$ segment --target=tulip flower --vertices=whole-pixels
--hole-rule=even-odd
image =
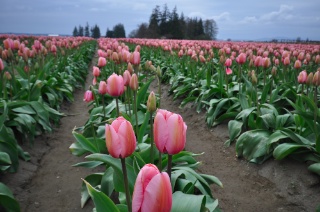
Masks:
[[[106,63],[106,58],[102,57],[99,57],[98,62],[98,66],[100,67],[104,67],[105,66],[107,62]]]
[[[230,67],[232,65],[232,61],[229,57],[228,60],[227,58],[224,65],[227,67]]]
[[[93,76],[96,77],[100,76],[100,71],[99,67],[95,66],[93,66]]]
[[[114,73],[107,79],[107,91],[109,95],[113,97],[117,97],[121,96],[124,91],[124,87],[123,78],[121,75],[118,75]]]
[[[4,71],[4,65],[2,59],[0,57],[0,73],[3,69]]]
[[[130,72],[127,70],[125,70],[123,74],[124,85],[127,86],[128,86],[130,82],[131,76]]]
[[[307,80],[308,76],[306,71],[304,70],[300,72],[298,76],[298,82],[301,84],[305,84]]]
[[[228,66],[226,69],[226,74],[228,75],[232,74],[232,68],[231,70]]]
[[[140,63],[140,52],[136,51],[135,50],[131,56],[130,61],[131,64],[135,65],[139,65]]]
[[[165,171],[161,173],[155,165],[151,164],[146,164],[140,171],[136,179],[135,185],[133,194],[132,205],[133,212],[143,212],[160,211],[167,212],[171,211],[172,205],[172,190],[170,180],[168,175]]]
[[[112,157],[117,158],[124,158],[129,156],[135,151],[136,145],[136,138],[134,134],[133,128],[130,122],[120,116],[121,117],[119,117],[113,121],[111,125],[107,124],[105,126],[106,145],[109,152]]]
[[[236,62],[241,65],[245,63],[246,61],[246,54],[244,53],[240,53],[236,59]]]
[[[131,123],[122,117],[119,117],[113,121],[111,125],[107,124],[105,125],[105,129],[106,145],[109,152],[112,157],[121,159],[122,168],[126,193],[126,199],[129,211],[130,212],[131,210],[130,196],[128,184],[127,172],[126,167],[125,158],[131,155],[135,151],[136,145],[136,139]]]
[[[88,90],[87,90],[84,95],[84,97],[83,101],[90,102],[94,100],[93,94],[92,91]]]

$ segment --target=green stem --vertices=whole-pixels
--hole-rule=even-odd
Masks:
[[[158,88],[159,100],[159,104],[158,108],[162,107],[160,106],[161,104],[161,80],[159,76],[157,77],[158,81]]]
[[[255,85],[256,101],[257,113],[259,117],[260,115],[260,110],[259,105],[258,98],[257,85]]]
[[[117,96],[116,99],[116,106],[117,116],[118,118],[120,113],[119,112],[118,97]]]
[[[91,126],[94,139],[95,144],[99,154],[100,152],[100,151],[99,147],[97,143],[95,131],[93,122],[92,124],[91,122]]]
[[[150,154],[150,163],[152,163],[153,165],[154,161],[154,154],[153,156],[154,152],[153,149],[154,149],[153,147],[154,143],[153,128],[153,121],[152,112],[150,112],[150,142],[151,146],[150,149],[151,147]]]
[[[126,203],[127,201],[128,211],[131,212],[132,212],[132,208],[130,198],[130,196],[128,182],[127,171],[126,167],[125,158],[120,158],[121,160],[122,168],[123,172],[124,182],[126,194]]]
[[[134,91],[134,101],[133,106],[134,104],[134,110],[136,122],[135,128],[136,130],[136,134],[138,138],[138,123],[137,108],[137,104],[136,95],[136,91]]]
[[[1,99],[3,96],[3,92],[1,92],[5,90],[4,84],[5,85],[3,78],[3,76],[4,72],[2,72],[4,71],[0,72],[0,76],[1,90],[0,95]]]
[[[105,104],[104,99],[104,95],[101,95],[102,99],[103,113],[103,119],[104,121],[106,116],[105,109]]]
[[[171,179],[171,175],[172,163],[172,155],[170,154],[168,154],[168,164],[167,171],[170,179]]]
[[[318,140],[317,125],[317,115],[318,111],[317,100],[317,91],[318,87],[316,86],[315,85],[314,96],[314,102],[316,107],[314,111],[314,131],[316,139],[316,141]],[[316,150],[317,148],[318,144],[319,145],[318,143],[320,142],[316,142]]]

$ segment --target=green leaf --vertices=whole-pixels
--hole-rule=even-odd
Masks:
[[[74,131],[73,134],[73,135],[79,143],[83,148],[84,149],[89,152],[94,153],[98,152],[98,150],[96,146],[86,138],[82,135]]]
[[[242,130],[243,122],[235,120],[231,120],[231,122],[230,120],[228,124],[229,138],[229,142],[227,143],[228,147],[240,134]]]
[[[138,143],[142,143],[143,136],[145,135],[145,132],[150,120],[150,113],[151,112],[147,111],[146,115],[145,115],[143,123],[140,127],[139,130],[138,139]]]
[[[102,164],[103,164],[103,162],[97,161],[87,161],[85,162],[81,162],[73,165],[73,167],[81,167],[90,168],[94,168]]]
[[[308,167],[308,170],[313,172],[319,175],[320,175],[320,163],[315,163],[311,165]]]
[[[213,183],[221,187],[222,189],[223,187],[223,185],[221,181],[216,177],[212,175],[202,174],[199,175],[204,178],[207,182],[209,184],[213,184]]]
[[[278,160],[280,160],[286,157],[299,149],[303,148],[307,148],[310,146],[297,144],[289,143],[283,143],[279,145],[275,148],[275,149],[273,153],[274,158]]]
[[[95,174],[91,174],[85,177],[85,181],[87,181],[91,186],[95,187],[100,185],[102,177],[102,173],[93,173]],[[83,182],[81,188],[81,208],[83,208],[89,199],[90,197],[88,190],[84,181]]]
[[[11,212],[20,212],[20,206],[18,202],[14,197],[12,193],[8,187],[4,184],[0,182],[0,206],[2,206],[6,211]]]
[[[1,152],[0,150],[0,166],[3,165],[11,165],[12,163],[10,157],[6,152]]]
[[[180,191],[178,191],[173,193],[173,197],[172,206],[171,212],[200,212],[202,207],[204,204],[205,200],[205,196],[203,195],[197,195],[185,194]]]
[[[4,100],[2,100],[3,106],[3,112],[0,117],[0,130],[1,132],[3,125],[4,127],[4,123],[7,118],[8,114],[8,110],[6,101]]]
[[[87,181],[83,180],[85,183],[90,196],[91,196],[96,207],[97,212],[107,211],[118,212],[119,212],[119,209],[117,207],[109,197],[102,192],[97,190],[90,185]]]
[[[149,81],[144,84],[139,90],[137,94],[137,106],[139,109],[140,104],[147,99],[148,96],[146,95],[149,87],[151,83],[154,79],[153,76]]]

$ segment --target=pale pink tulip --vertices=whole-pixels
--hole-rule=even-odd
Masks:
[[[140,171],[136,179],[133,195],[132,202],[132,212],[153,212],[157,211],[162,212],[167,212],[171,211],[172,205],[172,190],[169,175],[165,172],[161,173],[155,165],[151,164],[146,164]]]
[[[107,79],[107,91],[109,95],[113,97],[117,97],[121,96],[124,91],[124,86],[123,77],[120,75],[118,75],[114,73]]]
[[[136,51],[135,50],[131,56],[130,60],[131,64],[135,65],[139,65],[140,63],[140,52]]]
[[[296,60],[294,64],[294,68],[297,69],[301,68],[301,61],[300,60]]]
[[[100,70],[97,66],[93,66],[93,76],[96,77],[100,76]]]
[[[101,95],[103,95],[107,93],[107,85],[105,81],[100,81],[99,85],[99,89],[98,90]]]
[[[178,114],[173,113],[166,110],[159,109],[156,114],[154,121],[154,140],[157,147],[159,151],[163,153],[167,153],[172,155],[178,153],[184,149],[186,141],[186,134],[187,126],[184,122],[181,116]]]
[[[228,60],[227,58],[224,65],[227,67],[230,67],[232,65],[232,61],[229,57]]]
[[[102,57],[99,57],[98,62],[98,66],[100,67],[104,67],[105,66],[107,62],[106,63],[106,58]]]
[[[1,72],[4,68],[4,65],[2,59],[0,57],[0,70]]]
[[[135,151],[136,145],[136,138],[131,123],[122,117],[121,116],[119,117],[113,121],[111,125],[107,124],[106,123],[105,128],[106,146],[110,155],[115,158],[124,158],[129,156]]]
[[[239,64],[244,64],[246,61],[246,54],[244,53],[240,53],[236,59],[236,62]]]
[[[130,72],[127,70],[125,70],[123,74],[124,85],[127,86],[128,86],[130,82],[131,76]]]
[[[308,76],[306,70],[304,70],[300,72],[298,76],[298,82],[301,84],[305,84],[307,80]]]
[[[137,91],[138,89],[139,84],[138,83],[138,78],[136,74],[134,73],[131,77],[129,84],[130,88],[134,91]]]
[[[92,91],[88,90],[87,90],[84,95],[84,97],[83,101],[90,102],[94,100],[93,94]]]

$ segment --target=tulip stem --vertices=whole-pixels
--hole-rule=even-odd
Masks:
[[[116,97],[116,107],[117,113],[117,117],[119,117],[119,108],[118,101],[118,97]]]
[[[104,95],[101,95],[102,99],[103,111],[103,119],[104,121],[106,116],[105,112],[105,108]]]
[[[168,154],[168,162],[167,171],[170,179],[171,179],[171,175],[172,163],[172,155],[170,154]]]
[[[153,165],[154,159],[154,155],[153,155],[154,153],[153,148],[154,150],[153,146],[154,144],[152,143],[154,143],[153,128],[153,119],[152,114],[154,113],[150,112],[150,143],[151,147],[149,148],[151,148],[150,153],[150,163],[152,163]]]
[[[135,126],[137,138],[138,136],[138,123],[137,108],[137,104],[136,95],[136,91],[134,91],[134,101],[133,106],[134,104],[134,110],[136,122]]]
[[[120,158],[121,160],[122,168],[123,172],[124,182],[126,194],[126,200],[128,208],[128,211],[131,212],[132,212],[132,208],[130,200],[130,196],[128,184],[128,180],[126,167],[125,158]]]

